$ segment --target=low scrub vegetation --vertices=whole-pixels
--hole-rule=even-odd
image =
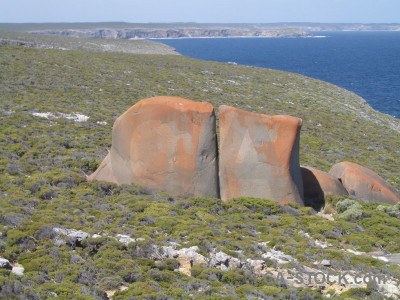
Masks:
[[[319,289],[295,288],[280,285],[239,268],[227,270],[205,265],[194,265],[189,276],[177,271],[184,264],[176,258],[155,260],[160,247],[175,244],[177,249],[197,246],[200,254],[209,259],[211,251],[221,251],[240,260],[259,259],[264,246],[284,253],[294,258],[284,269],[297,264],[313,267],[315,262],[328,258],[333,270],[357,270],[364,272],[375,272],[396,278],[400,277],[399,267],[368,256],[355,256],[354,251],[400,253],[400,215],[398,206],[362,202],[346,197],[325,198],[327,211],[334,214],[334,221],[321,218],[310,208],[291,207],[285,208],[265,199],[241,198],[225,203],[213,198],[175,199],[139,186],[86,181],[86,176],[96,169],[110,148],[112,125],[117,116],[141,99],[161,95],[169,95],[210,102],[216,107],[225,104],[260,113],[294,115],[302,118],[304,123],[301,138],[301,163],[327,171],[331,165],[343,160],[350,160],[372,168],[399,189],[400,149],[399,121],[391,117],[375,112],[354,94],[329,84],[295,74],[256,68],[201,61],[179,56],[138,55],[100,52],[32,49],[22,47],[0,46],[0,118],[2,123],[0,138],[0,256],[25,268],[24,276],[18,276],[5,269],[0,269],[0,297],[28,299],[54,298],[89,299],[107,299],[106,291],[115,291],[113,299],[186,299],[196,297],[200,299],[274,298],[289,299],[317,299],[328,295]],[[379,291],[372,286],[347,292],[346,297],[378,297]],[[84,121],[69,118],[34,115],[48,112],[59,116],[80,114],[90,118]],[[74,230],[75,238],[61,233],[66,230]],[[119,236],[128,236],[131,242],[121,242]],[[272,268],[277,266],[276,262],[267,260],[267,265]],[[315,241],[331,245],[322,248]]]

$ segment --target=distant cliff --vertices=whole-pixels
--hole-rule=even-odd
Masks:
[[[139,39],[162,38],[174,38],[209,37],[307,37],[312,35],[301,30],[289,28],[278,29],[268,28],[240,26],[224,27],[191,27],[183,26],[185,27],[167,28],[158,27],[152,28],[101,28],[79,29],[50,29],[31,31],[29,33],[49,35],[64,36],[84,38],[107,39]]]
[[[400,31],[400,24],[396,23],[373,23],[369,24],[355,23],[312,23],[302,22],[296,23],[292,22],[286,23],[259,23],[237,24],[216,24],[194,23],[144,23],[106,22],[100,22],[96,23],[25,23],[21,24],[17,23],[0,23],[0,30],[7,31],[63,36],[97,39],[138,39],[161,38],[179,38],[202,37],[304,37],[313,36],[308,32],[319,31]]]

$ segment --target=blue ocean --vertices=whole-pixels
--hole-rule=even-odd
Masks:
[[[234,63],[293,72],[329,82],[354,92],[362,97],[376,110],[400,118],[400,32],[311,32],[317,37],[307,38],[201,38],[179,39],[163,39],[158,41],[173,47],[183,55],[199,59]]]

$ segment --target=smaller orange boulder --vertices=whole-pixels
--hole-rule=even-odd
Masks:
[[[377,174],[373,171],[363,166],[350,162],[345,161],[334,165],[328,173],[339,179],[343,185],[351,195],[368,200],[376,202],[382,202],[390,204],[395,204],[400,201],[400,193],[392,186]]]
[[[308,206],[310,206],[317,210],[320,210],[324,204],[324,197],[327,195],[348,195],[347,191],[337,178],[325,172],[309,167],[302,166],[301,171],[303,183],[305,203]]]

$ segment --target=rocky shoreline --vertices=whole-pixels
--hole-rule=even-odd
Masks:
[[[178,27],[174,28],[123,28],[119,29],[113,28],[81,29],[50,29],[31,31],[28,33],[37,34],[74,37],[82,38],[103,39],[134,39],[169,38],[175,38],[228,37],[312,37],[313,35],[301,30],[288,28],[282,29],[271,29],[255,27],[209,27],[205,28],[197,27]]]

